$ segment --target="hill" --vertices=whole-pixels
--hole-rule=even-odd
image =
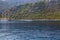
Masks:
[[[40,2],[33,3],[29,3],[17,6],[13,7],[9,9],[5,10],[3,15],[5,15],[2,17],[6,17],[12,19],[60,19],[60,4],[58,3],[59,4],[55,4],[58,2],[54,1],[51,1],[46,4],[44,1],[40,1]]]

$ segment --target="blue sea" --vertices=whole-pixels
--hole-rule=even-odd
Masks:
[[[11,21],[0,21],[0,40],[60,40],[60,21],[18,21],[15,20]]]

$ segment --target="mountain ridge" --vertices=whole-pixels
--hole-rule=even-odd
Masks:
[[[55,1],[52,1],[46,4],[44,1],[39,1],[41,2],[29,3],[22,5],[16,6],[9,9],[5,10],[3,16],[4,14],[4,17],[12,19],[60,19],[60,11],[59,13],[60,9],[59,10],[60,7],[59,2],[57,5]]]

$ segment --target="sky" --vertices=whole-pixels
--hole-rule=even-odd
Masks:
[[[7,0],[3,0],[1,1],[5,1]]]
[[[9,2],[14,1],[26,1],[24,2],[31,1],[38,1],[36,0],[0,0],[3,1],[11,1]]]
[[[33,2],[31,3],[36,2],[41,0],[1,0],[0,1],[1,2],[2,1],[3,3],[7,3],[11,6],[17,6],[23,4],[29,3]]]
[[[0,0],[3,1],[11,1],[9,2],[16,1],[24,2],[28,2],[31,1],[29,2],[40,1],[44,1],[42,0]],[[49,1],[50,1],[51,0],[49,0]]]
[[[41,1],[39,0],[0,0],[2,1],[10,3],[25,3],[34,2]]]
[[[19,4],[23,4],[31,2],[36,2],[41,0],[0,0],[2,1],[15,5]]]

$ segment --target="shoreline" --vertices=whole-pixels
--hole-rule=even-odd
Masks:
[[[16,21],[60,21],[60,19],[33,19],[35,20],[29,19],[21,19]]]
[[[9,20],[7,21],[11,20],[10,21],[14,20],[19,21],[60,21],[60,19],[12,19],[4,18],[0,18],[0,20]]]
[[[15,20],[20,21],[18,20],[23,21],[60,21],[60,19],[15,19],[13,18],[8,20]]]

